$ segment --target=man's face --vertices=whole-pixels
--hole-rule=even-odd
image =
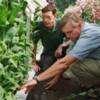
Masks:
[[[65,33],[66,37],[70,38],[69,39],[73,41],[77,40],[80,35],[81,29],[81,28],[77,23],[75,26],[71,25],[73,24],[69,22],[63,26],[62,31]]]
[[[56,17],[55,16],[52,12],[53,11],[47,11],[49,12],[42,13],[43,22],[46,27],[48,28],[52,28],[54,26]]]

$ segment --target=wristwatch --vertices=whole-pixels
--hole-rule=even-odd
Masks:
[[[38,83],[36,84],[40,83],[40,82],[37,77],[38,76],[34,76],[33,79]]]

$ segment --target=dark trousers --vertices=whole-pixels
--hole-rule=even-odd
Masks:
[[[41,56],[40,61],[36,63],[41,67],[41,71],[43,71],[50,67],[57,59],[54,55],[55,54],[51,53],[43,52]]]

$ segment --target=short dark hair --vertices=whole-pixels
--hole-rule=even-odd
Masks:
[[[42,9],[42,13],[45,13],[49,11],[52,11],[53,14],[56,14],[57,8],[56,10],[56,5],[53,3],[49,3],[47,6]]]

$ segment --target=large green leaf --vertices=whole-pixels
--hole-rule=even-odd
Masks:
[[[0,0],[0,6],[2,4],[3,0]]]
[[[5,26],[3,25],[7,24],[8,11],[6,6],[0,5],[0,26]]]
[[[31,53],[32,48],[32,43],[29,36],[29,38],[27,38],[26,33],[30,32],[29,31],[27,25],[27,19],[24,13],[25,9],[25,8],[27,4],[25,1],[26,0],[1,0],[0,3],[0,100],[15,100],[14,96],[14,92],[18,86],[19,85],[23,83],[26,79],[27,72],[29,68],[30,65],[31,67],[31,63],[29,63],[29,60],[33,58],[31,58],[32,52]],[[32,29],[32,26],[31,27]]]

